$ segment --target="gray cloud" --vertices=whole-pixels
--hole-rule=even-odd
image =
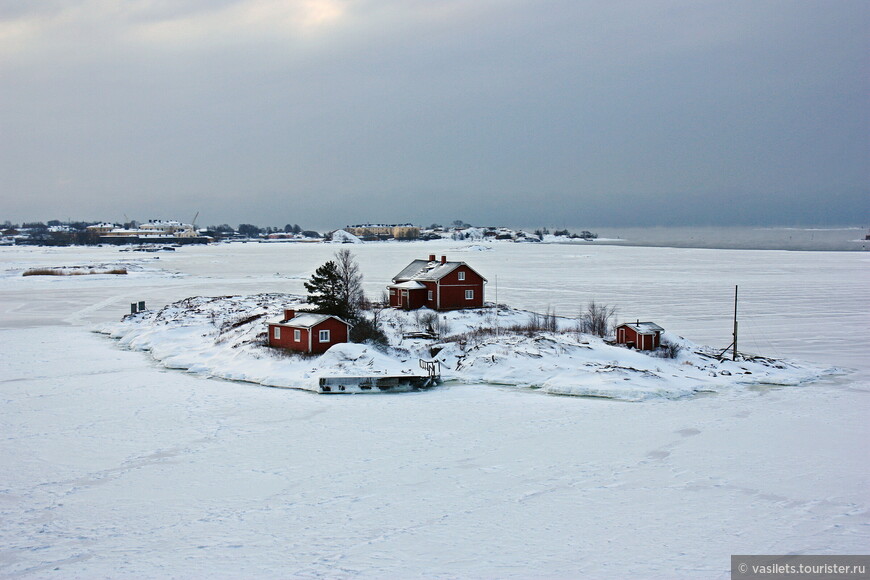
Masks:
[[[867,219],[868,145],[866,33],[870,10],[865,2],[653,2],[599,3],[568,1],[276,1],[172,2],[143,0],[111,6],[103,2],[47,3],[26,11],[14,2],[0,3],[0,168],[4,219],[182,217],[200,211],[206,222],[304,223],[325,227],[360,221],[445,221],[458,217],[478,222],[591,224],[842,223]]]

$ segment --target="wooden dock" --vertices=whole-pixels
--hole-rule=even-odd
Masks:
[[[440,383],[440,378],[435,378],[428,376],[402,375],[398,376],[326,377],[319,378],[319,392],[325,394],[340,394],[398,392],[406,392],[427,389]]]
[[[379,393],[386,392],[406,392],[427,389],[440,384],[440,363],[433,361],[420,360],[420,367],[428,373],[424,375],[362,376],[330,377],[319,377],[319,392],[325,394]]]

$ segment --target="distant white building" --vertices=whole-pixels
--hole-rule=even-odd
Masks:
[[[91,233],[102,234],[106,234],[113,231],[118,227],[116,224],[103,222],[98,224],[87,226],[86,230]]]
[[[142,239],[146,239],[150,237],[157,238],[165,238],[169,237],[178,238],[190,238],[197,237],[198,233],[192,225],[173,220],[152,220],[134,229],[126,229],[118,227],[114,224],[103,223],[92,226],[88,226],[88,230],[107,237],[137,237]]]
[[[192,225],[173,220],[152,220],[147,223],[142,224],[137,228],[126,229],[117,227],[112,224],[100,224],[88,227],[89,231],[94,231],[99,234],[101,242],[117,244],[134,243],[163,243],[167,242],[190,243],[205,243],[211,239],[200,235]]]
[[[177,237],[196,237],[197,233],[193,225],[183,223],[173,220],[150,220],[149,222],[139,226],[139,231],[146,232],[146,234],[159,235],[161,236],[170,235]]]

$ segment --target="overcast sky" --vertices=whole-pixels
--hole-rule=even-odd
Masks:
[[[199,211],[199,225],[249,222],[265,226],[291,223],[326,229],[359,222],[447,222],[459,218],[477,224],[582,226],[607,225],[864,224],[870,220],[870,69],[870,1],[781,1],[366,0],[0,0],[0,220],[109,220],[171,218],[188,221]]]

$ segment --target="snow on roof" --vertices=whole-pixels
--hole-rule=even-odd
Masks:
[[[453,271],[457,268],[463,265],[470,268],[465,262],[450,261],[443,263],[439,261],[431,261],[420,259],[413,261],[392,279],[396,282],[413,280],[426,281],[435,281],[440,279]]]
[[[294,318],[287,320],[282,319],[274,322],[276,324],[281,324],[294,327],[305,328],[311,328],[319,324],[328,319],[333,318],[347,324],[344,320],[336,316],[323,314],[311,313],[304,312],[297,314]]]
[[[639,334],[654,334],[657,332],[662,332],[665,330],[658,325],[652,322],[640,322],[638,321],[634,323],[625,323],[620,326],[627,326],[631,328]]]
[[[425,285],[416,281],[410,280],[408,281],[392,285],[392,287],[404,289],[414,290],[419,289],[425,289],[426,287]]]

